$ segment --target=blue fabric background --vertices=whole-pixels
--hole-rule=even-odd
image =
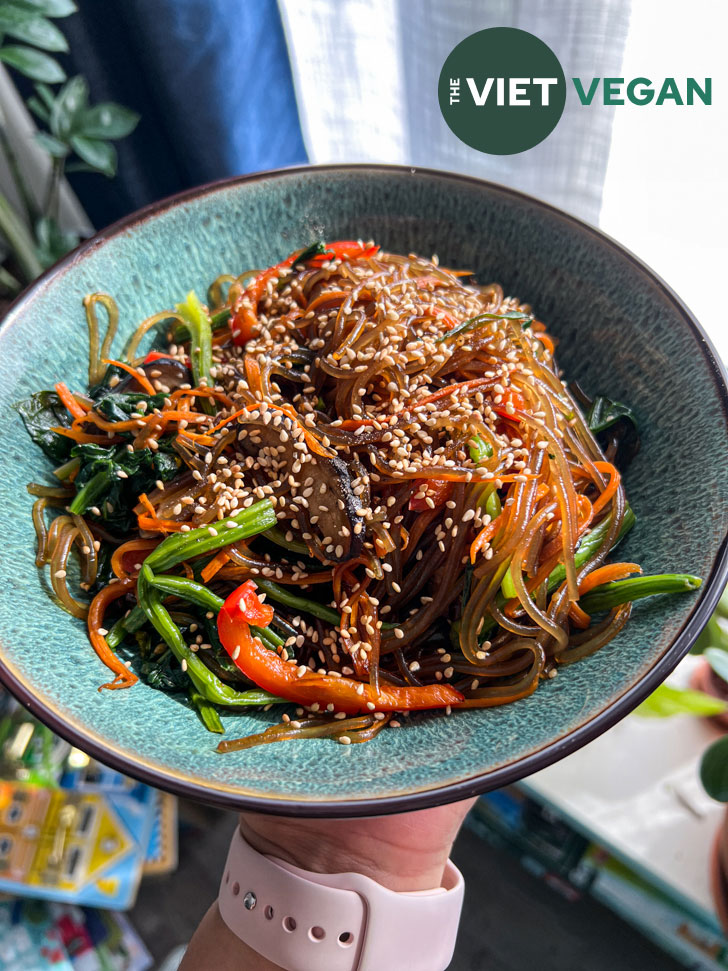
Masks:
[[[286,45],[276,0],[77,0],[79,12],[61,23],[72,50],[65,63],[69,74],[82,73],[89,79],[93,101],[116,100],[140,112],[141,122],[133,135],[118,144],[120,172],[112,182],[99,175],[72,175],[72,184],[95,227],[100,228],[140,206],[190,186],[226,176],[306,162]]]

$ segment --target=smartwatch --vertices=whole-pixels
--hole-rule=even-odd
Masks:
[[[354,873],[323,874],[307,871],[253,849],[236,828],[222,877],[218,903],[221,917],[230,930],[256,952],[287,971],[383,971],[398,965],[423,971],[445,971],[453,956],[464,893],[464,881],[458,869],[448,860],[440,887],[428,891],[394,892],[363,875]]]

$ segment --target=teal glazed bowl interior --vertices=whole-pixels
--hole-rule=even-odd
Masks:
[[[725,380],[714,352],[691,314],[662,281],[638,260],[598,231],[547,205],[503,187],[452,174],[388,167],[343,166],[297,169],[252,176],[200,188],[143,210],[99,235],[50,270],[16,302],[0,331],[0,413],[3,431],[0,468],[0,679],[26,706],[59,733],[108,764],[162,788],[222,806],[318,816],[381,814],[448,802],[511,782],[551,763],[604,731],[643,699],[687,652],[715,605],[726,578],[728,515],[728,406]],[[564,669],[529,698],[508,706],[418,719],[362,745],[342,746],[326,739],[289,742],[223,755],[193,712],[170,696],[139,683],[129,690],[98,692],[108,673],[88,643],[84,625],[56,608],[34,563],[35,543],[26,481],[42,479],[51,466],[28,438],[12,403],[61,379],[76,388],[86,387],[88,337],[82,303],[85,293],[104,289],[119,302],[123,339],[143,317],[178,302],[191,287],[202,293],[217,275],[272,264],[315,239],[370,238],[392,251],[437,254],[445,265],[476,270],[479,282],[501,281],[506,292],[528,300],[558,338],[560,367],[591,393],[603,393],[631,405],[639,419],[643,447],[626,474],[626,490],[638,521],[623,547],[623,558],[640,562],[646,572],[688,572],[705,578],[699,592],[637,604],[626,630],[596,655]],[[224,715],[227,737],[254,732],[277,715]]]

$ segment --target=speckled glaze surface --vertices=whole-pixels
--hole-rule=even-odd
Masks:
[[[445,174],[384,167],[336,167],[293,170],[218,184],[153,207],[107,231],[50,271],[15,305],[0,332],[0,418],[3,428],[0,474],[0,677],[34,712],[81,747],[129,773],[166,788],[222,805],[313,815],[377,814],[445,802],[514,780],[566,754],[616,721],[653,688],[685,653],[712,610],[726,576],[728,513],[727,411],[725,382],[710,348],[687,311],[663,283],[633,257],[593,229],[537,201],[494,185]],[[640,561],[647,572],[678,571],[699,574],[707,580],[699,594],[637,605],[627,630],[597,655],[563,670],[530,698],[507,707],[423,719],[397,730],[386,730],[372,743],[347,748],[325,740],[280,744],[222,756],[193,713],[172,698],[140,684],[127,691],[98,693],[105,671],[88,644],[83,625],[56,609],[34,564],[34,539],[25,482],[42,477],[49,466],[27,437],[11,403],[58,380],[84,387],[88,343],[81,297],[97,288],[110,292],[120,304],[122,337],[128,335],[139,319],[180,299],[193,286],[202,294],[216,275],[271,263],[317,238],[372,237],[389,250],[439,254],[444,264],[475,269],[481,282],[500,280],[506,292],[528,299],[560,340],[559,357],[566,374],[594,393],[602,392],[631,404],[641,421],[642,449],[625,480],[638,523],[624,546],[624,557]],[[272,715],[224,715],[228,736],[253,732]]]

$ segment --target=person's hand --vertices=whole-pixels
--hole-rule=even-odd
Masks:
[[[279,817],[245,813],[240,816],[240,825],[244,838],[258,850],[310,871],[326,873],[347,872],[360,873],[397,892],[429,890],[440,886],[445,866],[454,840],[466,814],[474,803],[475,799],[431,809],[390,816],[340,820]],[[193,937],[179,971],[276,971],[275,965],[256,954],[227,928],[215,903]]]
[[[354,872],[362,874],[397,892],[432,889],[439,886],[452,845],[464,818],[475,799],[435,808],[391,816],[344,819],[304,819],[245,813],[240,816],[241,830],[245,839],[259,851],[277,857],[302,868],[316,872]]]

